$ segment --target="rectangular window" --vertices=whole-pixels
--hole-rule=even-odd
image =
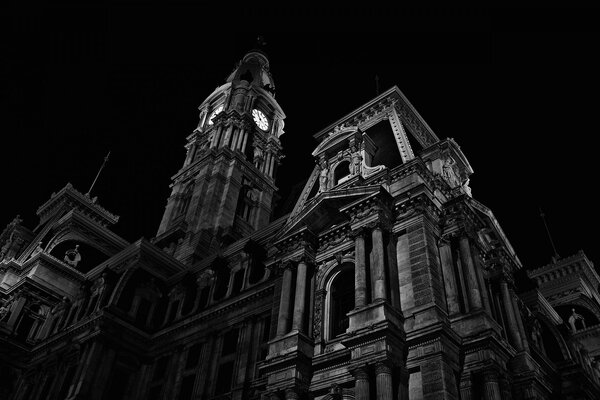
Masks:
[[[218,372],[216,383],[215,395],[219,395],[221,394],[228,393],[231,389],[233,374],[233,370],[234,362],[230,361],[220,365]]]
[[[152,379],[152,381],[157,381],[163,378],[166,372],[167,364],[168,360],[168,356],[164,356],[157,360],[155,367]]]
[[[181,386],[179,394],[179,399],[182,400],[188,400],[192,399],[193,391],[195,380],[195,375],[188,375],[190,376],[185,376],[182,380]]]
[[[224,356],[235,353],[237,348],[238,334],[238,329],[234,329],[224,334],[223,343],[222,349],[221,356]]]
[[[61,386],[60,392],[58,397],[62,399],[62,398],[66,398],[74,376],[76,369],[76,365],[72,365],[68,367],[68,368]]]
[[[271,317],[267,315],[263,322],[262,332],[259,344],[259,355],[257,361],[261,361],[265,359],[268,354],[269,347],[268,343],[270,336],[270,327]]]
[[[198,365],[201,353],[202,345],[203,344],[197,343],[199,344],[195,344],[189,348],[185,368],[188,369],[196,367]]]
[[[150,400],[158,400],[160,397],[162,385],[156,385],[151,387],[150,386],[147,399]]]

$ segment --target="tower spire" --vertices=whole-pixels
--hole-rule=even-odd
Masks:
[[[554,255],[552,256],[553,262],[556,262],[560,257],[557,251],[551,235],[550,231],[546,222],[545,215],[543,211],[540,206],[540,217],[541,217],[545,227],[549,240],[554,252]]]
[[[99,169],[97,174],[91,185],[89,189],[85,195],[88,197],[89,197],[92,190],[100,174],[109,158],[110,154],[110,150],[105,157],[103,162]]]

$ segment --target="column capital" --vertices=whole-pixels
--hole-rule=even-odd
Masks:
[[[375,372],[376,374],[380,374],[384,373],[391,374],[392,370],[392,366],[391,362],[386,360],[387,361],[380,361],[375,364]]]
[[[349,232],[348,236],[352,239],[354,239],[359,238],[359,237],[364,239],[369,232],[368,228],[365,226],[361,226]]]
[[[313,258],[308,256],[307,254],[303,254],[290,260],[291,261],[297,265],[302,263],[306,265],[307,267],[312,265],[313,263]]]
[[[299,400],[300,398],[300,396],[297,390],[295,389],[286,389],[285,392],[285,400]]]
[[[372,231],[375,230],[381,230],[382,232],[386,232],[386,233],[390,231],[390,225],[381,219],[379,218],[366,224],[365,227],[366,228]]]
[[[366,365],[362,366],[356,367],[350,371],[352,375],[353,375],[355,379],[367,380],[369,379],[368,368]]]

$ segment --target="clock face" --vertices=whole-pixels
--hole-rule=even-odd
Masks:
[[[259,110],[255,109],[252,110],[252,115],[254,120],[257,125],[261,130],[265,131],[267,130],[269,126],[269,122],[264,113]]]
[[[213,120],[216,115],[223,111],[223,105],[219,105],[211,114],[209,119],[208,124],[211,125],[214,123]]]

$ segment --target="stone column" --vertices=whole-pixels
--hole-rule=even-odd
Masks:
[[[491,306],[486,285],[485,279],[483,273],[483,266],[481,260],[481,256],[478,249],[476,247],[473,252],[474,262],[480,289],[483,306],[488,313],[491,314]]]
[[[242,153],[245,153],[246,145],[247,145],[248,133],[246,132],[244,132],[242,146],[241,144],[241,149],[240,149]]]
[[[518,327],[521,338],[523,348],[529,353],[529,347],[527,335],[522,321],[522,317],[519,309],[516,297],[511,289],[510,293],[515,317]]]
[[[470,249],[470,245],[468,237],[462,237],[460,240],[460,251],[462,264],[466,269],[466,281],[468,288],[469,303],[472,309],[482,309],[482,303],[477,274]]]
[[[391,368],[386,362],[380,362],[376,364],[375,372],[376,374],[376,400],[393,400],[393,394],[392,377]]]
[[[239,334],[237,348],[238,348],[234,371],[237,371],[237,382],[232,387],[243,385],[247,377],[247,370],[249,363],[250,352],[255,350],[252,347],[252,335],[254,327],[254,321],[250,318],[245,320]]]
[[[363,307],[367,304],[367,286],[366,263],[365,243],[364,234],[364,229],[361,229],[354,233],[355,243],[355,308],[357,309]]]
[[[215,354],[217,346],[215,345],[216,343],[215,334],[209,336],[207,341],[203,344],[198,368],[199,370],[195,391],[194,392],[198,399],[203,397],[201,396],[204,395],[207,382],[207,378],[209,374],[209,370],[212,359],[215,358]]]
[[[226,129],[224,136],[223,141],[222,147],[229,147],[232,135],[233,127],[232,125],[229,125]]]
[[[373,287],[373,301],[380,300],[387,300],[386,287],[386,276],[383,240],[383,234],[381,226],[377,225],[373,228],[372,233],[373,253],[371,269],[371,279]]]
[[[166,375],[167,376],[166,381],[163,386],[167,387],[164,389],[165,393],[173,393],[178,385],[181,379],[182,378],[185,358],[185,354],[183,346],[178,346],[176,351],[178,352],[172,357],[172,359],[167,368]]]
[[[409,400],[409,381],[410,375],[408,371],[404,367],[400,367],[398,373],[399,382],[398,383],[398,400]]]
[[[509,293],[508,285],[505,279],[502,279],[500,283],[502,299],[504,308],[506,312],[507,318],[507,326],[512,343],[515,347],[519,351],[523,350],[522,340],[521,339],[513,307],[513,304],[510,292]]]
[[[97,368],[97,373],[94,379],[89,388],[88,394],[90,395],[89,400],[100,400],[105,389],[107,385],[107,382],[112,372],[112,368],[116,355],[116,351],[111,348],[105,348],[103,352],[102,357]]]
[[[449,315],[457,314],[460,310],[460,306],[458,296],[458,291],[455,274],[450,243],[443,241],[441,246],[439,249],[445,288],[448,311]]]
[[[484,400],[502,400],[498,378],[496,371],[484,371]]]
[[[271,158],[270,163],[268,175],[271,177],[273,177],[274,167],[276,158],[274,153],[273,152]]]
[[[235,146],[235,150],[241,150],[241,148],[245,135],[246,135],[244,127],[241,127],[239,132],[238,139]]]
[[[21,297],[13,303],[11,309],[11,314],[7,322],[7,327],[11,329],[15,326],[17,319],[20,315],[26,302],[26,298],[25,297]]]
[[[354,370],[353,374],[355,378],[355,400],[370,400],[369,378],[368,374],[365,368],[361,368]]]
[[[278,318],[277,329],[277,336],[282,336],[287,333],[287,329],[289,318],[290,295],[292,280],[292,272],[289,265],[285,267],[283,274]]]
[[[297,269],[296,286],[294,308],[294,314],[293,319],[292,330],[297,330],[301,332],[303,331],[304,327],[305,305],[307,276],[307,265],[305,261],[301,260],[298,264]]]
[[[296,389],[287,389],[285,392],[285,400],[299,400],[300,398],[300,396]]]

